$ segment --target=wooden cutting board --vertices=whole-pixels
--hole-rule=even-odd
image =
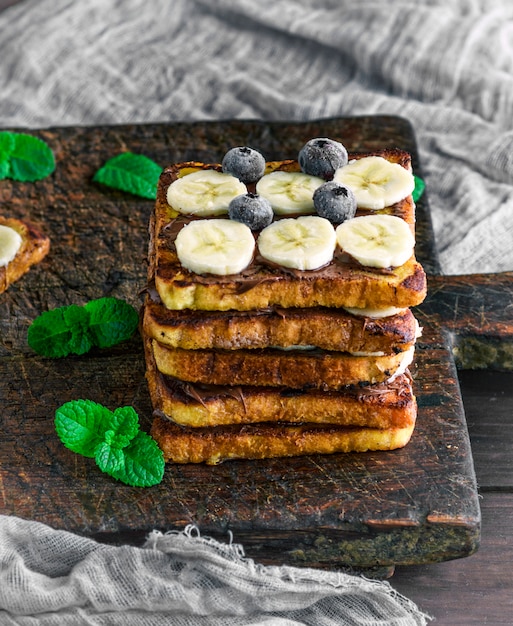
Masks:
[[[421,175],[414,135],[408,121],[394,117],[373,116],[297,123],[239,121],[49,129],[37,132],[54,150],[58,167],[51,177],[31,184],[0,180],[1,214],[30,219],[51,237],[52,247],[48,258],[0,297],[0,425],[0,513],[19,516],[109,542],[141,544],[150,530],[181,530],[194,523],[203,534],[244,544],[246,554],[260,562],[335,568],[374,568],[391,571],[396,564],[415,564],[464,557],[477,549],[480,533],[480,513],[473,464],[453,355],[455,336],[475,337],[492,345],[513,335],[504,305],[511,298],[513,280],[510,273],[497,276],[440,277],[426,197],[418,203],[417,254],[429,274],[430,296],[416,312],[425,333],[418,344],[414,375],[419,407],[418,424],[409,446],[399,451],[257,461],[235,461],[216,466],[168,466],[162,484],[143,490],[126,486],[99,472],[94,463],[65,449],[55,434],[53,423],[55,408],[72,399],[89,398],[112,408],[134,405],[145,429],[150,429],[151,409],[145,380],[143,352],[139,335],[115,348],[55,361],[36,356],[25,343],[28,324],[44,310],[108,295],[122,298],[138,307],[146,273],[147,225],[153,202],[93,184],[92,175],[109,158],[125,150],[145,154],[163,166],[182,159],[218,162],[230,147],[247,144],[261,150],[269,160],[293,157],[305,141],[318,135],[341,139],[350,151],[398,147],[412,152],[415,172]]]

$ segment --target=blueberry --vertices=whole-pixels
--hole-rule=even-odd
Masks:
[[[245,224],[252,230],[260,230],[267,226],[272,222],[273,216],[273,210],[269,201],[265,198],[257,194],[251,193],[240,195],[231,200],[228,209],[228,214],[231,219]]]
[[[316,189],[313,195],[314,206],[318,215],[327,219],[334,223],[338,224],[354,217],[356,213],[357,205],[356,199],[353,192],[348,188],[334,181],[330,181],[325,183]]]
[[[228,173],[236,177],[244,183],[254,183],[263,176],[266,164],[265,159],[261,153],[254,149],[246,146],[231,148],[222,159],[222,168],[223,172]]]
[[[320,177],[328,180],[332,178],[335,170],[347,164],[348,160],[348,154],[346,148],[339,142],[326,138],[316,138],[307,142],[299,151],[298,160],[301,170],[305,173],[314,176]]]

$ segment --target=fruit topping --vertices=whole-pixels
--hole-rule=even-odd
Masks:
[[[317,216],[304,216],[296,218],[287,218],[276,221],[264,229],[260,234],[257,241],[258,248],[262,257],[274,263],[290,268],[301,270],[315,270],[331,262],[336,244],[336,239],[334,227],[328,220]]]
[[[309,141],[303,146],[299,152],[298,159],[299,164],[303,172],[311,175],[321,177],[326,180],[331,179],[337,169],[347,164],[348,160],[348,154],[346,149],[340,142],[327,138],[314,138]]]
[[[391,306],[380,308],[359,308],[343,307],[346,311],[352,315],[372,318],[373,319],[380,319],[403,313],[407,309]]]
[[[352,218],[342,223],[336,229],[336,239],[341,249],[363,265],[372,267],[381,268],[397,267],[405,263],[412,256],[415,242],[413,235],[407,223],[399,217],[383,214],[374,214]]]
[[[167,191],[167,203],[180,213],[205,217],[226,214],[231,200],[235,197],[247,192],[246,186],[234,176],[211,169],[201,169],[179,178],[172,182]]]
[[[351,189],[356,197],[358,207],[374,210],[379,210],[398,202],[413,192],[415,183],[413,174],[397,163],[392,163],[380,156],[370,156],[351,161],[346,165],[338,169],[335,173],[333,179]]]
[[[266,198],[253,193],[246,193],[248,194],[238,196],[231,201],[229,205],[228,212],[230,219],[240,222],[248,226],[252,230],[260,230],[266,227],[272,222],[274,213],[270,203]]]
[[[199,274],[208,273],[219,275],[235,274],[244,270],[252,261],[255,245],[255,241],[251,230],[242,223],[221,218],[215,219],[193,221],[181,229],[176,238],[175,243],[178,257],[182,265],[191,271]]]
[[[267,199],[271,204],[274,212],[278,215],[305,214],[314,213],[313,194],[318,187],[324,183],[323,179],[300,172],[287,172],[278,170],[263,176],[258,182],[256,186],[256,192]]]
[[[263,176],[266,165],[265,159],[261,153],[254,149],[246,146],[241,146],[230,149],[225,155],[222,160],[222,168],[223,172],[228,173],[236,177],[244,183],[254,183]]]
[[[316,189],[313,195],[314,206],[318,215],[327,219],[333,223],[338,224],[355,216],[357,207],[356,199],[354,193],[348,188],[334,181],[330,181],[325,183]]]

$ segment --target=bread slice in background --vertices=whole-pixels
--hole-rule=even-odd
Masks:
[[[0,293],[4,292],[9,286],[23,276],[34,265],[38,263],[48,254],[50,247],[50,239],[28,222],[14,218],[9,218],[0,216],[0,224],[12,228],[21,236],[22,242],[21,246],[14,259],[4,266],[0,267]]]

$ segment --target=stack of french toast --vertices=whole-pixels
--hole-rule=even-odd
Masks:
[[[267,162],[255,149],[244,146],[231,149],[220,164],[189,162],[172,165],[162,171],[150,227],[148,283],[143,302],[141,330],[144,341],[148,384],[154,412],[151,434],[162,449],[167,462],[215,464],[228,459],[256,459],[302,455],[399,449],[409,442],[418,414],[410,369],[420,329],[411,308],[421,303],[426,294],[426,276],[415,256],[415,205],[412,198],[414,183],[410,155],[400,150],[385,150],[371,154],[347,154],[341,141],[316,137],[303,146],[296,159]]]

